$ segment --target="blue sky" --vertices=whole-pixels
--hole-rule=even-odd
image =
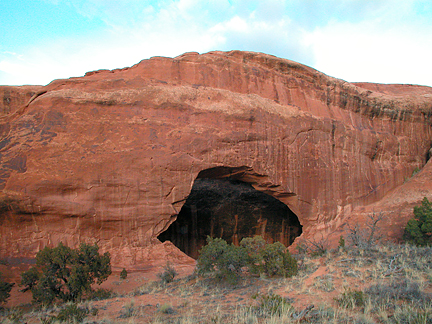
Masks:
[[[173,57],[192,50],[202,53],[214,50],[243,50],[263,52],[303,63],[332,76],[352,82],[359,81],[432,85],[432,0],[207,0],[36,0],[1,0],[0,5],[0,85],[46,84],[54,79],[80,76],[91,70],[121,68],[135,64],[141,60],[154,56],[164,56]]]

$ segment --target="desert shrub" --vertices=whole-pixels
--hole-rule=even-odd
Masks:
[[[247,260],[247,256],[245,250],[232,244],[230,245],[224,240],[220,238],[215,238],[207,237],[207,245],[203,246],[197,260],[197,270],[198,274],[203,275],[209,274],[214,275],[217,279],[227,281],[232,284],[236,283],[243,268],[246,264]]]
[[[342,293],[340,297],[334,299],[336,300],[336,301],[339,305],[340,306],[344,308],[351,308],[360,307],[364,306],[365,302],[365,295],[362,291],[349,289]]]
[[[276,242],[272,244],[267,244],[262,237],[256,236],[253,238],[245,238],[240,242],[240,246],[246,251],[247,257],[247,265],[251,273],[265,273],[268,277],[279,276],[290,277],[297,274],[298,270],[297,260],[293,258],[284,245],[279,242]]]
[[[3,280],[1,273],[0,274],[0,305],[6,302],[9,297],[10,297],[10,293],[14,284],[15,283],[9,283]]]
[[[308,239],[304,238],[300,241],[296,247],[299,257],[303,259],[306,255],[310,255],[312,257],[320,257],[324,255],[329,249],[329,243],[328,241],[329,237],[324,237],[324,235],[321,235],[321,238],[316,238]]]
[[[382,214],[374,214],[368,216],[368,220],[363,227],[356,225],[353,227],[348,227],[348,234],[347,238],[351,245],[357,247],[358,249],[367,251],[375,248],[380,241],[382,236],[379,231],[378,223],[384,218]]]
[[[79,323],[83,322],[85,318],[88,314],[89,313],[88,309],[78,307],[75,303],[68,303],[65,307],[61,309],[56,318],[59,322],[75,323]]]
[[[124,267],[120,273],[120,279],[124,279],[122,280],[126,279],[128,274],[126,269]]]
[[[175,269],[176,268],[172,267],[167,261],[167,263],[164,267],[162,272],[157,275],[160,279],[163,284],[164,282],[164,284],[172,282],[177,274],[178,274]]]
[[[240,246],[245,249],[246,253],[246,261],[248,265],[250,273],[255,274],[260,274],[262,271],[262,265],[263,261],[262,252],[267,243],[265,241],[261,236],[256,236],[252,238],[252,237],[243,238],[240,243]]]
[[[203,247],[197,261],[197,266],[198,274],[214,274],[216,278],[226,280],[232,283],[236,283],[244,267],[248,269],[251,274],[264,274],[269,277],[278,276],[290,277],[298,273],[297,259],[293,258],[284,245],[279,242],[271,244],[267,244],[262,237],[257,236],[253,238],[245,238],[240,242],[240,246],[229,245],[226,241],[220,238],[207,238],[208,244]]]
[[[52,304],[55,300],[68,301],[76,301],[91,293],[92,289],[91,285],[95,283],[100,284],[107,279],[111,273],[110,258],[109,253],[100,256],[98,245],[93,245],[81,244],[79,249],[72,249],[60,243],[57,247],[53,248],[46,247],[37,253],[36,258],[36,267],[32,267],[21,275],[21,283],[24,287],[23,291],[31,290],[35,302],[47,305]]]
[[[432,203],[425,197],[422,202],[421,206],[414,206],[414,217],[408,221],[404,233],[404,239],[408,242],[417,245],[421,246],[432,245]]]
[[[290,277],[297,274],[298,271],[297,262],[286,249],[284,245],[279,242],[274,242],[276,243],[266,245],[262,251],[263,263],[263,269],[266,275],[270,277],[275,276],[279,276]]]
[[[261,316],[280,316],[280,315],[293,309],[289,301],[281,296],[276,294],[258,294],[251,297],[259,302],[259,304],[251,309],[256,313]]]

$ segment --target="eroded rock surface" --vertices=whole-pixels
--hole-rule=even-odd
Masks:
[[[404,182],[415,169],[425,166],[431,144],[432,87],[363,84],[351,84],[325,75],[301,64],[263,54],[234,51],[232,52],[188,53],[173,59],[159,57],[145,60],[130,68],[87,73],[84,77],[55,81],[42,88],[0,87],[3,103],[0,149],[1,158],[0,185],[3,195],[0,219],[0,256],[33,257],[40,248],[60,242],[73,246],[82,241],[98,243],[102,250],[111,252],[113,265],[138,269],[155,260],[151,251],[160,249],[157,236],[174,221],[200,172],[212,172],[213,168],[224,167],[235,173],[234,179],[245,182],[285,203],[298,217],[306,237],[333,231],[341,226],[355,209],[375,203]],[[183,255],[170,247],[168,254],[176,259]],[[207,177],[227,177],[219,174]]]

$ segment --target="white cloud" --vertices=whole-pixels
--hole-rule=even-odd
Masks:
[[[210,29],[211,32],[224,34],[228,32],[243,32],[245,33],[249,31],[248,27],[249,27],[246,21],[238,16],[234,16],[233,18],[228,21],[218,24]]]
[[[305,41],[306,31],[286,16],[280,16],[279,20],[268,21],[256,12],[258,11],[254,11],[247,17],[243,17],[235,16],[229,20],[218,24],[209,30],[212,34],[217,35],[217,38],[224,41],[218,45],[224,50],[238,49],[241,50],[262,52],[278,56],[287,58],[311,65],[314,61],[312,52],[310,48],[310,44]]]
[[[421,24],[408,26],[401,24],[397,26],[383,26],[382,21],[378,20],[366,21],[355,24],[346,22],[342,23],[334,23],[317,29],[309,35],[308,40],[314,51],[316,61],[314,67],[325,73],[351,82],[360,81],[366,81],[382,83],[406,83],[432,85],[432,65],[427,63],[432,55],[432,31]]]

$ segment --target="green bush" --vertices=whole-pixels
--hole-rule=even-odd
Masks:
[[[110,257],[108,252],[100,256],[98,245],[93,245],[81,244],[79,249],[72,249],[60,243],[57,247],[53,248],[46,247],[37,253],[36,258],[36,266],[21,274],[21,284],[25,287],[23,291],[31,290],[33,296],[33,300],[38,303],[48,305],[52,303],[56,300],[67,301],[76,301],[91,293],[92,289],[91,285],[95,283],[100,284],[107,279],[111,272]]]
[[[247,252],[247,266],[252,274],[263,273],[270,277],[279,276],[290,277],[297,274],[298,270],[297,262],[291,255],[284,245],[279,242],[276,242],[272,244],[267,244],[261,236],[256,236],[252,238],[243,238],[239,245]]]
[[[200,250],[200,254],[197,263],[197,272],[201,275],[210,274],[214,275],[217,279],[225,280],[233,284],[237,281],[241,272],[242,268],[246,265],[247,257],[246,251],[244,249],[237,247],[232,244],[230,245],[224,240],[220,238],[215,238],[207,237],[207,244]]]
[[[404,239],[408,242],[420,246],[432,245],[432,203],[425,196],[421,205],[414,207],[414,217],[408,221],[405,230],[404,235]]]
[[[247,262],[250,273],[255,274],[259,274],[263,272],[263,264],[264,260],[263,259],[262,252],[267,244],[264,239],[260,236],[244,238],[240,241],[240,246],[245,249],[247,256]]]
[[[126,269],[124,267],[120,274],[120,279],[126,279],[128,274]]]
[[[10,296],[10,290],[11,292],[13,285],[14,287],[14,283],[9,283],[3,280],[1,273],[0,274],[0,305],[6,302],[7,300]]]
[[[278,242],[274,242],[276,243],[266,245],[262,252],[263,262],[263,269],[265,274],[270,277],[275,276],[279,276],[290,277],[296,275],[298,271],[297,261],[293,258],[289,252],[282,243]]]
[[[201,249],[197,264],[198,274],[213,274],[218,278],[234,283],[238,281],[239,277],[242,272],[243,268],[247,268],[251,274],[264,274],[269,277],[276,276],[281,276],[290,277],[298,273],[298,269],[297,262],[286,249],[284,245],[278,242],[271,244],[267,244],[262,237],[257,236],[253,238],[245,238],[240,242],[240,246],[229,245],[226,241],[220,238],[207,238],[208,244]]]

